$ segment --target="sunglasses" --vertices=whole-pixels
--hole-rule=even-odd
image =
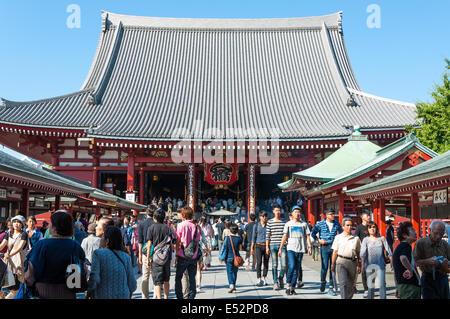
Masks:
[[[371,226],[369,227],[367,228],[369,229],[376,229],[376,226]]]

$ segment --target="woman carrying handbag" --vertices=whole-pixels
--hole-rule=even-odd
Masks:
[[[17,216],[13,217],[11,221],[13,226],[13,231],[9,233],[3,240],[0,245],[0,251],[6,247],[7,247],[7,251],[4,255],[4,260],[8,268],[12,273],[14,277],[14,285],[7,287],[10,291],[5,299],[13,299],[17,293],[20,287],[20,284],[24,282],[25,274],[24,269],[24,265],[26,253],[27,235],[24,231],[26,221],[24,217],[18,214]]]
[[[239,253],[242,245],[242,238],[238,234],[238,226],[235,224],[231,224],[230,229],[231,235],[226,237],[223,244],[224,246],[224,252],[221,256],[220,260],[226,261],[227,275],[230,289],[229,289],[228,293],[233,293],[236,289],[237,274],[239,267],[243,265],[243,260]]]

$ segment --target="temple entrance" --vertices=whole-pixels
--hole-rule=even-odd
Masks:
[[[99,188],[106,192],[120,197],[125,198],[125,194],[127,186],[126,172],[118,171],[100,171],[99,174]]]
[[[153,171],[146,174],[146,188],[147,202],[150,203],[155,197],[158,201],[161,196],[164,200],[169,197],[172,199],[176,198],[177,199],[185,200],[186,190],[186,172],[181,172]]]
[[[239,172],[239,177],[237,181],[230,185],[223,185],[219,184],[213,185],[204,180],[204,172],[200,171],[198,174],[197,190],[199,207],[201,211],[201,207],[202,203],[207,204],[208,199],[215,204],[210,204],[211,208],[213,207],[220,208],[219,205],[225,209],[232,210],[236,208],[237,204],[241,203],[241,207],[246,205],[246,195],[247,189],[246,180],[244,172]],[[224,199],[227,202],[225,206],[223,203]],[[232,203],[231,207],[229,203]]]
[[[256,205],[258,211],[266,211],[271,219],[273,216],[271,204],[279,197],[280,197],[282,204],[282,209],[287,212],[296,202],[298,198],[298,192],[285,192],[284,194],[278,186],[281,180],[282,181],[290,179],[292,172],[278,172],[273,174],[257,174],[255,183],[256,189]]]

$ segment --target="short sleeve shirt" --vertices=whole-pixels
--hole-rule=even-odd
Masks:
[[[177,237],[180,241],[180,247],[178,251],[177,252],[177,256],[179,256],[183,258],[185,258],[183,250],[183,248],[187,247],[189,244],[193,239],[195,233],[196,225],[191,221],[193,220],[186,220],[177,225],[177,228],[176,233]],[[201,230],[199,229],[198,228],[196,239],[200,241],[201,234]],[[197,255],[197,250],[192,258],[195,259]]]
[[[288,235],[288,239],[287,250],[305,253],[307,244],[307,235],[310,235],[310,230],[305,222],[300,222],[290,221],[285,224],[284,228],[283,233]]]
[[[403,278],[403,274],[406,270],[406,269],[401,262],[400,258],[403,254],[409,261],[411,264],[412,256],[412,249],[410,244],[405,242],[400,242],[400,243],[395,250],[393,256],[393,262],[395,277],[398,284],[410,284],[418,286],[419,285],[417,277],[414,275],[409,279]]]
[[[442,256],[445,258],[450,259],[450,245],[446,241],[442,240],[438,243],[433,242],[429,236],[424,238],[420,238],[416,243],[414,247],[413,255],[415,260],[426,259],[435,256]],[[421,270],[425,272],[432,273],[434,269],[433,265],[424,265],[420,266]]]
[[[359,255],[361,247],[361,242],[358,236],[351,235],[347,237],[345,233],[341,233],[335,237],[335,239],[332,245],[332,250],[337,250],[338,254],[338,255],[349,258],[354,258]]]

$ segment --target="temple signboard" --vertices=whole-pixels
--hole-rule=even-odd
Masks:
[[[205,181],[212,185],[222,184],[223,185],[230,185],[238,180],[238,169],[236,164],[220,163],[213,163],[211,164],[205,164]]]

